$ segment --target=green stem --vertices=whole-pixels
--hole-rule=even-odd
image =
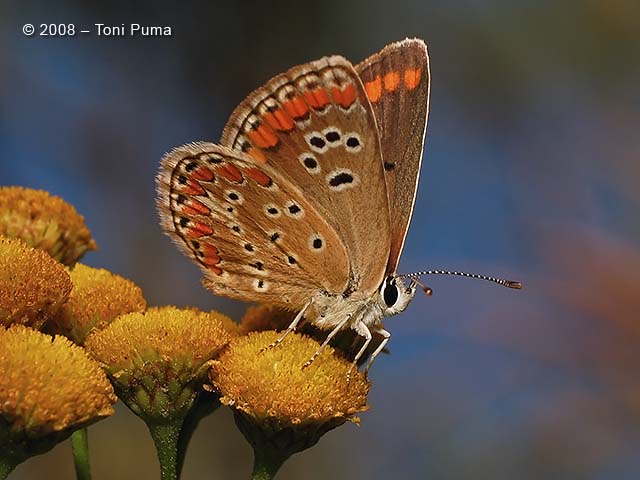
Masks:
[[[73,453],[76,476],[76,480],[91,480],[91,473],[89,457],[88,436],[87,427],[74,431],[71,437],[72,453]]]
[[[254,480],[269,480],[273,479],[280,468],[289,457],[289,455],[270,448],[254,448],[254,464],[251,479]]]
[[[0,480],[5,480],[8,476],[15,468],[20,462],[12,456],[2,454],[0,457]]]
[[[178,452],[178,444],[182,427],[182,419],[178,419],[168,423],[156,424],[148,424],[150,432],[155,444],[161,471],[161,480],[178,480],[180,476],[181,463]]]

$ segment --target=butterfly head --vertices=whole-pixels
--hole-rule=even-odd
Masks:
[[[415,295],[416,291],[416,283],[412,280],[407,286],[399,276],[389,275],[383,282],[379,290],[379,301],[385,316],[392,316],[404,311]]]

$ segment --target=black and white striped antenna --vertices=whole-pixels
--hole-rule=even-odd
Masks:
[[[429,295],[431,294],[431,289],[422,285],[418,280],[421,276],[428,275],[443,275],[460,276],[470,278],[479,279],[492,282],[513,289],[522,289],[523,287],[522,282],[507,280],[485,275],[462,272],[442,270],[428,270],[430,271],[425,271],[399,275],[400,278],[408,278],[414,281],[421,286],[425,292]]]

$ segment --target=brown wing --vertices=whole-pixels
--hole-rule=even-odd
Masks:
[[[270,165],[257,165],[253,159],[238,151],[209,143],[193,143],[174,149],[163,158],[157,181],[157,205],[163,229],[186,255],[198,264],[205,276],[203,284],[215,293],[247,301],[257,301],[300,309],[317,291],[342,291],[347,285],[349,264],[346,250],[338,236],[300,191]]]
[[[380,143],[374,115],[361,81],[351,64],[342,57],[333,56],[296,67],[270,80],[266,85],[252,93],[232,114],[223,134],[222,144],[245,152],[259,162],[276,170],[290,183],[297,186],[307,199],[338,234],[346,248],[350,264],[350,281],[346,291],[367,295],[377,289],[383,279],[390,245],[389,210]],[[325,270],[324,275],[333,276],[334,272]]]
[[[390,45],[355,66],[364,85],[375,114],[380,135],[389,195],[391,224],[391,247],[386,274],[395,273],[411,218],[418,184],[428,112],[430,81],[429,63],[426,44],[420,39],[407,39]]]

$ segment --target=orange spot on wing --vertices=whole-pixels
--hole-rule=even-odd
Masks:
[[[199,215],[199,212],[196,210],[188,206],[184,206],[181,210],[181,213],[185,215],[190,216]]]
[[[371,102],[375,103],[380,99],[382,92],[382,81],[380,76],[376,76],[374,80],[365,83],[365,88],[368,97]]]
[[[220,263],[221,259],[219,255],[218,256],[219,251],[215,246],[208,244],[202,244],[201,249],[203,256],[199,258],[203,264],[209,267],[212,267]]]
[[[244,169],[244,173],[250,178],[260,185],[264,187],[268,187],[272,185],[273,181],[270,177],[260,170],[255,168]]]
[[[296,96],[283,103],[283,107],[285,111],[291,118],[296,119],[304,117],[309,113],[309,107],[304,100],[302,96]]]
[[[267,112],[262,118],[269,126],[275,130],[284,131],[288,131],[294,128],[295,124],[292,118],[286,113],[282,109],[278,109],[273,112]]]
[[[221,259],[220,257],[213,255],[215,256],[209,256],[201,257],[200,259],[202,263],[208,266],[214,266],[220,263]]]
[[[267,161],[266,157],[262,151],[257,148],[253,147],[251,147],[246,153],[258,162],[261,163],[266,163]]]
[[[203,236],[207,236],[213,234],[213,229],[209,226],[203,223],[198,222],[191,220],[187,232],[187,236],[198,238]]]
[[[331,102],[330,101],[328,93],[325,88],[319,87],[315,89],[307,91],[304,94],[306,101],[310,105],[315,109],[321,109]]]
[[[216,171],[219,175],[232,182],[236,183],[240,183],[243,179],[242,175],[239,169],[234,165],[230,163],[224,163],[217,168]]]
[[[185,214],[190,215],[197,215],[195,214],[203,215],[207,215],[211,213],[211,210],[200,201],[194,199],[190,199],[187,206],[183,210]],[[187,212],[188,208],[191,212]]]
[[[216,266],[207,266],[209,270],[216,274],[217,275],[221,275],[222,273],[222,269]]]
[[[216,246],[212,245],[208,243],[202,243],[200,247],[201,250],[205,256],[211,256],[218,255],[219,251]]]
[[[207,181],[211,181],[215,178],[213,172],[209,169],[205,167],[199,167],[192,172],[192,177],[198,180]]]
[[[205,195],[205,192],[206,193],[204,189],[197,181],[192,180],[187,183],[183,189],[181,189],[181,192],[188,195]]]
[[[277,119],[272,112],[267,112],[262,116],[262,120],[272,128],[275,130],[281,130],[280,125]]]
[[[395,71],[391,71],[384,75],[384,86],[385,90],[391,92],[395,91],[400,83],[400,77],[399,73]]]
[[[273,147],[278,144],[279,140],[274,131],[269,126],[265,124],[261,124],[257,129],[249,131],[247,135],[254,145],[260,148],[269,148]]]
[[[279,140],[277,136],[273,130],[268,125],[262,124],[257,130],[260,134],[265,140],[269,146],[274,146],[278,144]]]
[[[249,138],[252,144],[253,144],[260,148],[265,148],[266,146],[264,140],[257,130],[253,130],[246,133]]]
[[[282,109],[275,110],[273,113],[276,118],[282,127],[282,129],[286,131],[290,130],[294,128],[295,124],[292,118]]]
[[[422,68],[419,67],[415,69],[406,69],[404,73],[404,82],[408,90],[412,90],[416,88],[420,82],[422,72]]]
[[[344,108],[347,108],[353,104],[356,98],[356,90],[354,84],[350,84],[341,89],[338,87],[332,87],[332,95],[336,103],[340,105]]]

